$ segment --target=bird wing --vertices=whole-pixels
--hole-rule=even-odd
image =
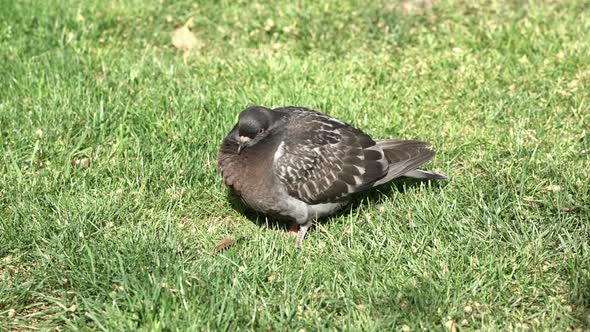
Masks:
[[[374,186],[386,183],[400,176],[405,176],[422,179],[435,178],[441,179],[446,178],[446,176],[426,171],[415,170],[421,165],[429,161],[436,154],[431,148],[431,144],[427,142],[412,140],[382,139],[384,140],[376,140],[377,145],[382,149],[389,163],[389,167],[387,175],[377,181]]]
[[[283,140],[277,148],[274,158],[274,171],[278,178],[285,186],[290,195],[309,204],[316,204],[334,201],[347,195],[365,190],[371,187],[373,183],[387,174],[388,168],[388,162],[381,148],[370,137],[359,130],[330,117],[313,111],[302,109],[296,109],[289,112],[291,120]]]

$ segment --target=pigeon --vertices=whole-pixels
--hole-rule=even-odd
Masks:
[[[290,221],[299,228],[294,247],[299,248],[310,226],[318,219],[332,214],[349,203],[351,196],[389,182],[401,176],[419,179],[447,179],[444,175],[417,168],[435,156],[430,143],[414,140],[384,139],[374,139],[360,130],[332,117],[310,109],[292,106],[272,109],[260,106],[252,106],[241,112],[237,123],[221,143],[217,158],[217,168],[227,186],[249,207],[272,217]]]

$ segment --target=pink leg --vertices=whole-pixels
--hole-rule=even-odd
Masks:
[[[298,250],[299,249],[301,248],[301,244],[305,236],[308,229],[311,225],[311,224],[300,225],[299,231],[295,242],[295,246]]]
[[[299,226],[300,225],[295,222],[291,222],[293,223],[290,223],[288,231],[290,235],[296,236],[298,234]]]

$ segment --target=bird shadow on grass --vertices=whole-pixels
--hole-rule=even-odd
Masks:
[[[410,189],[425,185],[434,188],[440,188],[446,185],[448,181],[432,180],[423,180],[408,178],[402,178],[378,187],[364,192],[353,195],[350,203],[340,210],[332,215],[319,219],[318,222],[322,223],[326,223],[343,215],[349,214],[351,210],[355,210],[368,201],[372,203],[378,202],[384,197],[395,191],[403,193]],[[227,197],[233,209],[240,213],[256,225],[267,228],[287,231],[289,228],[289,220],[275,218],[248,208],[232,190],[227,190]]]

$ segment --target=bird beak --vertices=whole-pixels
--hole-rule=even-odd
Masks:
[[[246,136],[240,136],[239,139],[240,142],[238,148],[237,152],[239,155],[241,151],[246,147],[246,143],[252,139]]]

